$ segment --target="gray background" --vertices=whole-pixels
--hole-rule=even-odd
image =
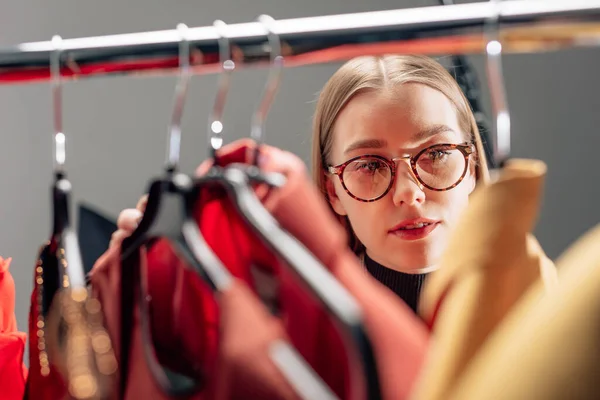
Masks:
[[[541,216],[536,232],[547,253],[554,258],[577,237],[600,220],[599,199],[600,168],[598,159],[600,118],[598,114],[600,82],[597,78],[600,50],[587,49],[548,54],[507,56],[504,60],[508,94],[513,121],[514,156],[539,158],[547,162],[549,168]],[[165,152],[166,128],[170,114],[175,80],[171,77],[143,79],[119,77],[94,79],[67,85],[64,92],[64,125],[68,143],[68,168],[77,200],[89,201],[113,217],[122,209],[132,206],[145,189],[147,180],[161,170]],[[218,17],[229,23],[250,21],[263,12],[275,19],[431,5],[438,4],[432,0],[221,0],[217,2],[181,0],[176,1],[138,0],[71,1],[63,0],[1,0],[0,5],[0,45],[45,40],[58,33],[65,38],[174,28],[180,21],[192,26],[208,25]],[[50,93],[48,84],[0,87],[0,255],[13,257],[12,270],[18,289],[16,310],[20,328],[25,331],[35,256],[39,246],[49,235],[49,186],[51,178],[51,136]],[[309,156],[310,124],[316,93],[339,65],[330,64],[285,70],[282,87],[267,123],[267,139],[269,143],[294,152],[307,161]],[[215,91],[215,76],[204,76],[193,79],[184,119],[183,142],[183,169],[190,172],[206,155],[206,121]],[[227,141],[248,135],[253,102],[261,92],[266,70],[254,70],[236,73],[226,112]],[[484,79],[483,57],[474,55],[473,60]]]

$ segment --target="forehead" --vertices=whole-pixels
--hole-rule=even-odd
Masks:
[[[460,129],[454,105],[443,93],[426,85],[414,83],[407,83],[389,90],[364,92],[354,97],[339,114],[334,127],[334,154],[341,155],[360,142],[385,142],[386,147],[409,150],[430,142],[438,135],[450,139],[460,136]]]

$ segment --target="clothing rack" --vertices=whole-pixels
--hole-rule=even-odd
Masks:
[[[553,51],[569,47],[600,46],[600,0],[509,0],[495,4],[491,2],[438,6],[279,20],[274,22],[271,31],[280,37],[286,67],[340,61],[364,54],[407,53],[418,54],[469,54],[483,52],[487,41],[486,30],[497,16],[499,35],[505,53]],[[181,39],[179,31],[170,30],[69,39],[61,42],[62,76],[68,80],[98,76],[132,74],[166,74],[176,72],[179,64],[178,53]],[[51,41],[24,43],[0,50],[0,85],[50,80],[50,57],[54,49]],[[228,24],[222,32],[229,40],[237,65],[268,64],[270,55],[266,27],[259,22]],[[219,35],[213,26],[188,29],[187,39],[190,46],[193,74],[212,73],[219,70]]]

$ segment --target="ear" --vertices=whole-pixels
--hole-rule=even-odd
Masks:
[[[332,175],[325,175],[325,183],[327,194],[328,200],[331,206],[335,212],[339,215],[343,216],[348,215],[344,208],[336,191],[335,184],[332,179],[338,179]]]

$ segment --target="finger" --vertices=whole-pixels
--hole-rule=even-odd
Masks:
[[[208,159],[203,162],[200,165],[196,170],[194,175],[199,177],[205,175],[210,169],[213,165],[213,161],[212,159]]]
[[[234,154],[241,149],[246,148],[252,148],[255,146],[255,142],[249,138],[242,138],[230,143],[225,145],[217,151],[217,157],[225,156],[227,158],[228,155]],[[206,160],[196,169],[195,174],[197,176],[201,176],[207,173],[207,172],[213,164],[213,159]],[[245,161],[243,160],[237,160],[240,161]]]
[[[130,231],[120,230],[116,230],[111,237],[110,243],[109,244],[109,248],[116,247],[114,246],[119,246],[126,237],[130,236],[131,232]]]
[[[259,157],[259,166],[263,171],[270,172],[277,172],[285,174],[292,172],[305,171],[305,166],[301,159],[292,153],[272,147],[265,147],[265,149],[261,149],[261,153]]]
[[[254,189],[256,197],[261,200],[265,198],[268,195],[271,188],[266,184],[258,184]]]
[[[136,209],[143,213],[145,211],[148,200],[148,195],[146,194],[140,198],[136,206]]]
[[[117,225],[118,229],[127,231],[132,233],[136,229],[143,215],[142,211],[138,209],[126,209],[121,212],[117,220]]]

